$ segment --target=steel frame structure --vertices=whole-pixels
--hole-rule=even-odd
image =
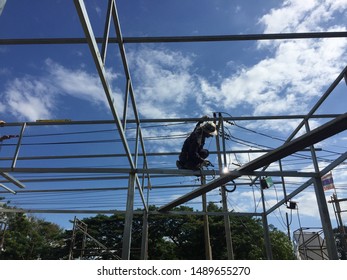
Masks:
[[[328,253],[330,259],[337,259],[337,252],[333,235],[332,228],[320,178],[347,159],[347,152],[341,155],[321,171],[317,164],[316,151],[313,145],[347,129],[347,114],[316,115],[317,111],[330,94],[347,75],[347,67],[343,70],[319,100],[307,114],[294,116],[231,117],[223,118],[216,116],[210,120],[214,120],[222,130],[224,120],[260,120],[283,119],[302,119],[300,123],[283,145],[274,150],[262,150],[265,154],[226,174],[222,174],[222,168],[226,160],[224,155],[228,152],[218,144],[219,170],[218,174],[211,170],[205,170],[200,173],[186,170],[162,169],[149,168],[148,157],[155,155],[177,155],[177,153],[147,153],[141,125],[145,123],[192,122],[199,120],[193,118],[144,120],[140,120],[125,49],[125,44],[149,43],[208,42],[257,40],[270,40],[347,37],[347,32],[325,32],[307,33],[204,36],[150,37],[123,37],[115,0],[109,0],[103,38],[96,38],[83,0],[74,0],[78,15],[85,34],[85,38],[64,38],[0,39],[0,45],[83,44],[88,44],[93,59],[114,120],[98,121],[72,121],[68,120],[15,123],[8,123],[3,126],[20,126],[21,130],[13,157],[0,158],[11,162],[10,166],[1,169],[0,174],[4,180],[0,181],[4,183],[9,182],[22,189],[17,191],[10,189],[5,191],[21,192],[30,191],[25,189],[25,183],[30,181],[16,179],[15,173],[40,174],[44,173],[55,174],[98,174],[93,180],[105,179],[114,180],[121,178],[128,179],[126,206],[125,211],[105,210],[67,210],[1,209],[2,212],[81,213],[120,213],[125,215],[125,224],[122,255],[122,259],[130,259],[132,223],[134,214],[144,214],[144,216],[159,214],[222,215],[228,217],[232,215],[245,216],[258,216],[263,219],[267,253],[268,258],[272,259],[271,247],[267,225],[267,216],[301,192],[309,186],[314,185]],[[309,179],[294,191],[288,194],[284,190],[284,198],[271,208],[267,210],[263,200],[263,213],[236,213],[227,209],[222,213],[209,213],[201,211],[187,213],[180,211],[171,211],[173,207],[180,205],[204,194],[216,188],[223,187],[233,180],[246,175],[258,177],[263,176],[295,177],[305,177]],[[27,127],[36,126],[64,125],[69,126],[86,124],[115,124],[117,128],[117,134],[120,138],[125,153],[115,154],[108,154],[24,157],[20,157],[21,143]],[[213,175],[217,178],[167,204],[161,206],[159,211],[149,211],[145,190],[151,189],[151,178],[158,176],[196,176],[198,175]],[[17,160],[87,158],[102,158],[105,157],[127,157],[128,168],[95,168],[77,167],[67,168],[17,167]],[[115,106],[105,68],[107,50],[110,43],[118,45],[126,81],[123,115],[120,116]],[[311,154],[314,172],[283,171],[267,171],[267,167],[271,164],[306,148]],[[125,132],[129,123],[136,126],[136,137],[134,151],[129,147],[129,141]],[[311,131],[308,121],[315,118],[330,119],[326,123]],[[134,211],[134,204],[136,188],[142,202],[143,212]],[[70,178],[50,178],[47,182],[73,180]],[[115,29],[116,37],[110,37],[110,28]],[[129,119],[128,108],[132,108],[133,119]],[[307,130],[304,135],[296,137],[303,128]],[[75,180],[91,180],[90,176]],[[251,151],[231,151],[235,153],[249,152]],[[103,174],[113,174],[112,177],[103,176]],[[144,241],[147,232],[145,227],[144,232]],[[141,160],[144,165],[138,166]],[[141,255],[146,258],[145,251]],[[218,141],[224,141],[217,136]],[[102,44],[101,51],[98,44]],[[146,250],[145,243],[142,250]]]

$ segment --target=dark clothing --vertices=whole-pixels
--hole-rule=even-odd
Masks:
[[[200,169],[205,161],[209,154],[208,150],[203,149],[205,142],[206,135],[201,128],[197,125],[195,129],[185,141],[183,145],[182,150],[179,156],[179,162],[180,168],[187,169],[196,170]]]

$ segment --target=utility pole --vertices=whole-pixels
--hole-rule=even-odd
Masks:
[[[291,239],[290,230],[290,226],[289,221],[288,214],[286,211],[285,215],[286,213],[286,220],[287,234],[289,241],[289,242],[293,241]]]
[[[338,228],[341,238],[341,246],[343,250],[344,255],[343,256],[346,260],[347,250],[346,233],[342,219],[341,214],[342,211],[340,206],[340,202],[343,201],[347,201],[347,199],[338,199],[336,191],[335,192],[334,194],[333,194],[329,203],[334,203],[334,209],[336,216],[337,220]]]
[[[265,249],[266,249],[267,257],[270,260],[274,259],[273,258],[270,236],[268,222],[266,212],[265,200],[264,196],[264,192],[262,187],[260,187],[261,195],[263,210],[262,219],[264,231]]]

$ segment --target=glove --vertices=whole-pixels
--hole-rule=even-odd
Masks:
[[[209,167],[207,166],[212,166],[213,168],[213,164],[208,160],[204,160],[204,163],[203,161],[202,166]]]
[[[1,137],[0,140],[1,141],[5,140],[10,139],[10,136],[6,135],[5,135]]]

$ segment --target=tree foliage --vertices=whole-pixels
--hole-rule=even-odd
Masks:
[[[176,259],[180,260],[201,259],[205,259],[204,226],[203,216],[194,215],[192,208],[181,206],[175,209],[178,213],[183,212],[192,212],[192,215],[150,215],[148,221],[149,226],[148,231],[148,258],[155,260],[171,260]],[[267,259],[263,233],[263,229],[261,220],[248,217],[234,217],[230,217],[233,251],[235,259]],[[109,248],[115,250],[120,257],[122,248],[122,237],[124,226],[124,216],[116,215],[109,216],[101,215],[95,217],[82,220],[88,224],[88,231],[97,239]],[[213,259],[228,259],[227,255],[224,220],[224,216],[209,216],[210,243],[211,243]],[[282,232],[272,226],[270,229],[270,236],[273,254],[274,259],[292,259],[294,258],[292,245],[287,236]],[[135,215],[133,221],[132,238],[131,259],[140,259],[142,232],[143,215]],[[208,211],[215,212],[221,212],[221,209],[212,203],[208,205]],[[150,211],[158,210],[155,206],[151,206]]]
[[[173,215],[157,214],[149,215],[148,222],[148,259],[159,260],[177,260],[205,259],[204,224],[203,216],[194,214],[192,208],[182,206],[175,208],[179,212],[192,212],[192,215]],[[68,259],[73,234],[72,230],[63,230],[56,225],[34,217],[29,217],[21,213],[13,213],[7,216],[9,226],[6,231],[4,241],[4,251],[0,253],[0,259]],[[114,259],[116,255],[121,256],[124,226],[124,215],[98,215],[81,220],[88,226],[87,236],[81,232],[75,233],[73,258],[96,259]],[[248,217],[238,217],[230,216],[231,231],[234,259],[267,259],[262,224],[261,220]],[[213,259],[227,259],[226,240],[225,235],[224,216],[212,215],[208,218]],[[292,245],[284,233],[271,226],[269,231],[271,240],[274,259],[294,259]],[[140,259],[143,230],[143,215],[134,215],[132,230],[131,259]],[[208,212],[222,212],[215,204],[209,203]],[[98,244],[102,243],[109,250],[97,250]],[[158,210],[155,206],[151,206],[150,211]],[[84,239],[85,249],[81,251]]]
[[[57,225],[35,217],[26,215],[22,213],[12,213],[6,215],[6,222],[7,226],[3,233],[3,247],[0,253],[0,259],[23,260],[46,259],[58,259],[64,245],[64,239],[63,237],[64,231]]]

